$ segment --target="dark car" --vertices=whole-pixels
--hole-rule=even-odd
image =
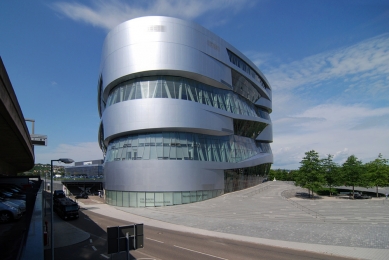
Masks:
[[[54,211],[61,217],[66,220],[69,219],[74,218],[78,218],[79,216],[79,206],[76,202],[69,198],[63,197],[65,198],[57,198],[54,202]]]
[[[62,190],[55,190],[53,193],[53,199],[61,198],[65,198],[66,197],[64,191]]]
[[[357,195],[355,195],[354,198],[357,199],[371,199],[372,197],[367,195],[361,194],[362,195],[359,194]]]
[[[88,194],[86,192],[82,192],[74,197],[77,199],[83,198],[84,199],[88,199]]]

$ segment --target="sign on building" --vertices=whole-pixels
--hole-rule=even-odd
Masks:
[[[33,145],[43,146],[47,146],[47,135],[32,134],[30,135],[31,137],[31,141]]]

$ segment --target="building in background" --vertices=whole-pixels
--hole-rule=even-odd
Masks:
[[[79,162],[75,162],[74,166],[71,166],[65,167],[65,176],[86,177],[93,177],[98,178],[96,177],[102,178],[103,174],[103,166],[104,160],[100,159],[98,160],[85,161]]]
[[[142,17],[125,22],[119,25],[108,34],[103,46],[98,85],[98,108],[101,119],[99,134],[99,144],[105,156],[104,169],[107,204],[129,207],[162,206],[175,205],[200,201],[218,196],[224,193],[247,188],[260,183],[268,173],[274,158],[269,144],[272,140],[272,123],[269,115],[272,110],[272,92],[269,82],[257,67],[237,49],[206,29],[194,23],[168,17]]]

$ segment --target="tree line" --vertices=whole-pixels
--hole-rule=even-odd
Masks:
[[[333,155],[329,154],[324,158],[320,158],[316,151],[312,150],[305,153],[305,156],[300,163],[299,169],[290,171],[278,169],[276,170],[271,169],[268,178],[270,180],[277,179],[275,180],[294,181],[295,185],[307,188],[310,196],[314,192],[329,193],[330,196],[338,191],[333,187],[342,186],[347,186],[352,187],[352,194],[354,198],[354,187],[376,187],[376,195],[378,198],[378,188],[381,187],[389,186],[389,160],[382,157],[380,153],[376,159],[365,164],[354,155],[349,156],[345,162],[340,165],[333,161]]]

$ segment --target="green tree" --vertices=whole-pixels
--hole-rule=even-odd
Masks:
[[[329,154],[328,153],[327,158],[321,159],[321,164],[323,172],[325,184],[329,187],[330,197],[334,191],[333,187],[341,184],[341,181],[339,167],[333,160],[333,155]]]
[[[271,181],[275,179],[277,180],[288,181],[293,181],[293,171],[288,170],[284,169],[271,169],[269,174],[268,176],[268,180]]]
[[[378,198],[378,187],[383,187],[387,185],[388,185],[389,179],[389,167],[388,162],[389,160],[383,158],[381,153],[380,152],[377,159],[366,164],[366,168],[368,176],[369,184],[372,186],[376,187],[376,195]]]
[[[299,168],[298,172],[295,172],[295,183],[300,186],[308,189],[309,196],[311,196],[311,190],[313,195],[313,191],[321,188],[325,181],[324,179],[323,172],[318,153],[313,150],[305,153],[305,156],[300,163],[301,165]]]
[[[277,179],[277,174],[276,170],[272,169],[271,168],[268,176],[268,180],[271,181],[275,178]]]
[[[354,200],[354,190],[355,186],[367,186],[365,181],[363,172],[364,172],[362,161],[358,160],[358,158],[354,155],[350,155],[347,159],[345,163],[343,163],[342,168],[342,176],[346,187],[347,186],[352,186],[352,190],[353,198]]]

